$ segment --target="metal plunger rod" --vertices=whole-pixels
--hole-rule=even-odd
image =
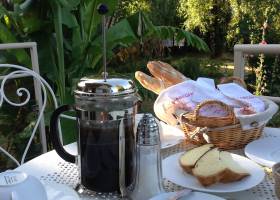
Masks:
[[[102,15],[102,32],[103,48],[103,67],[104,73],[103,71],[104,80],[106,83],[107,74],[107,70],[106,55],[106,31],[105,22],[106,24],[105,19],[105,15]]]
[[[108,11],[108,9],[106,5],[104,4],[100,4],[98,7],[98,12],[101,16],[102,14],[102,33],[103,49],[103,71],[104,69],[103,74],[104,80],[106,83],[107,75],[107,71],[106,54],[106,20],[105,15]]]

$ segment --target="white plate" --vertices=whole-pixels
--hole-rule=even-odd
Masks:
[[[274,137],[276,138],[269,137],[271,138],[264,138],[256,140],[248,144],[245,148],[245,152],[246,156],[250,158],[252,160],[264,166],[270,167],[271,168],[275,163],[280,162],[280,137]]]
[[[206,192],[223,193],[242,191],[253,187],[260,183],[263,179],[265,175],[264,170],[258,165],[252,161],[242,156],[236,155],[237,154],[232,154],[233,159],[237,162],[251,174],[251,175],[239,181],[225,184],[219,183],[206,187],[202,186],[195,177],[189,174],[185,173],[182,169],[179,164],[179,158],[182,152],[168,157],[164,159],[162,164],[163,170],[163,177],[178,185],[194,190]]]
[[[198,192],[191,192],[190,194],[185,196],[185,197],[180,198],[180,200],[226,200],[220,197],[204,193]],[[156,196],[150,199],[151,200],[168,200],[168,198],[173,197],[171,196],[175,194],[175,192],[171,192],[167,193],[164,193]]]
[[[67,186],[62,184],[50,183],[44,183],[45,188],[47,193],[48,199],[49,200],[80,200],[80,199],[77,193],[71,188]]]
[[[263,135],[267,137],[279,137],[280,139],[280,128],[276,128],[266,127],[264,129],[264,134]]]
[[[157,123],[158,123],[159,127],[161,142],[161,149],[169,148],[178,144],[183,140],[185,139],[185,136],[183,131],[179,128],[168,125],[163,122],[156,119]],[[137,126],[143,115],[144,114],[137,114],[136,117],[136,128]]]

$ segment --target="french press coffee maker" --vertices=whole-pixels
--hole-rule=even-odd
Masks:
[[[53,112],[51,119],[51,139],[55,149],[60,156],[65,160],[73,163],[78,162],[80,173],[80,180],[82,185],[91,190],[98,192],[111,192],[118,191],[122,192],[125,188],[131,184],[133,180],[135,167],[135,116],[137,112],[137,105],[139,101],[134,84],[131,80],[116,78],[110,78],[105,81],[101,79],[94,79],[89,77],[80,80],[75,91],[75,106],[65,105],[60,107]],[[71,155],[64,150],[59,138],[58,131],[58,119],[60,114],[67,110],[76,110],[78,131],[78,157]]]
[[[128,79],[107,77],[106,70],[106,63],[104,63],[104,73],[102,78],[87,77],[80,80],[74,92],[75,102],[74,106],[66,105],[62,106],[55,110],[51,118],[51,138],[54,148],[60,157],[69,162],[77,163],[79,168],[80,180],[81,185],[90,190],[103,193],[117,191],[124,195],[127,187],[133,183],[136,160],[135,155],[135,117],[140,100],[137,94],[137,90],[133,81]],[[71,155],[65,151],[60,141],[58,131],[58,126],[59,114],[69,110],[76,110],[78,139],[77,143],[78,149],[78,156]]]

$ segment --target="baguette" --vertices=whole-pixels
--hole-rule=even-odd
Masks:
[[[189,79],[184,76],[184,75],[176,70],[170,65],[166,63],[159,61],[152,61],[148,62],[147,67],[148,68],[150,72],[154,77],[148,75],[140,71],[135,72],[135,77],[143,87],[157,94],[159,94],[162,90],[167,88],[178,83],[179,83]]]
[[[164,83],[163,81],[150,76],[140,71],[136,71],[135,73],[135,77],[140,83],[143,87],[157,94],[158,94],[164,89],[172,85],[168,83]]]
[[[170,83],[172,85],[174,85],[182,82],[186,80],[188,80],[188,78],[183,75],[183,74],[176,70],[170,65],[166,63],[159,61],[150,61],[149,63],[148,61],[147,67],[152,75],[158,79],[162,80],[162,81]]]

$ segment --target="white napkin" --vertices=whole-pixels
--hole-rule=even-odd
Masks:
[[[243,115],[237,110],[235,110],[235,115],[237,119],[239,119],[242,129],[245,130],[252,129],[252,127],[258,127],[262,126],[268,122],[278,110],[278,105],[272,101],[263,98],[262,101],[264,102],[265,106],[266,109],[262,112],[260,112],[250,115]]]
[[[195,87],[194,93],[191,100],[198,103],[209,99],[217,99],[219,91],[217,90],[216,90],[214,81],[213,79],[203,78],[198,78],[196,82]]]
[[[255,96],[248,91],[242,87],[235,83],[228,83],[226,84],[221,84],[217,86],[221,92],[222,93],[226,96],[237,101],[239,101],[243,103],[245,105],[254,109],[255,112],[263,112],[265,109],[265,105],[263,101],[259,98]]]
[[[206,100],[212,99],[213,100],[218,100],[235,106],[239,106],[236,102],[223,95],[220,91],[215,88],[214,80],[206,78],[198,78],[197,81],[189,80],[178,84],[168,88],[162,91],[159,95],[154,104],[154,110],[157,117],[163,121],[170,125],[177,125],[178,121],[175,114],[179,113],[183,113],[192,112],[196,107],[200,103]],[[219,106],[215,105],[207,105],[200,110],[200,115],[204,116],[221,117],[227,116],[229,114]]]
[[[197,104],[191,100],[193,94],[196,86],[196,82],[192,80],[187,80],[187,81],[177,84],[166,89],[161,92],[156,100],[154,104],[154,111],[157,117],[168,124],[172,125],[176,125],[178,122],[177,118],[173,115],[175,114],[177,110],[181,110],[185,112],[189,112],[194,110]]]
[[[157,117],[168,124],[173,125],[179,124],[175,114],[181,113],[192,112],[196,107],[200,103],[207,100],[218,100],[234,108],[235,115],[239,119],[243,129],[247,129],[252,128],[252,124],[256,121],[259,126],[267,122],[275,113],[276,108],[274,104],[267,107],[271,110],[268,112],[264,112],[266,108],[266,104],[260,98],[255,96],[237,84],[233,83],[222,84],[218,85],[218,90],[216,87],[213,79],[199,77],[196,81],[188,80],[163,90],[159,95],[154,104],[154,110]],[[203,116],[216,117],[223,117],[228,115],[224,109],[216,105],[207,105],[201,109],[199,114]],[[241,109],[250,107],[256,113],[256,117],[242,114]]]
[[[265,102],[259,97],[255,96],[245,89],[239,85],[235,83],[225,83],[227,84],[223,84],[217,85],[217,86],[219,90],[226,98],[232,102],[238,103],[234,106],[230,105],[234,108],[234,112],[237,119],[239,119],[242,129],[245,130],[251,129],[253,127],[259,127],[267,123],[272,117],[276,112],[278,108],[276,104],[270,101],[265,101]],[[248,115],[242,114],[242,108],[243,110],[245,106],[246,107],[256,113]],[[242,106],[237,106],[238,104]]]
[[[232,107],[240,107],[240,102],[239,104],[236,100],[229,98],[222,93],[217,88],[216,90],[215,84],[213,79],[205,78],[198,78],[196,82],[196,86],[193,97],[192,96],[192,101],[199,103],[210,99],[213,100],[217,100],[222,102]],[[210,116],[212,115],[207,115]]]

